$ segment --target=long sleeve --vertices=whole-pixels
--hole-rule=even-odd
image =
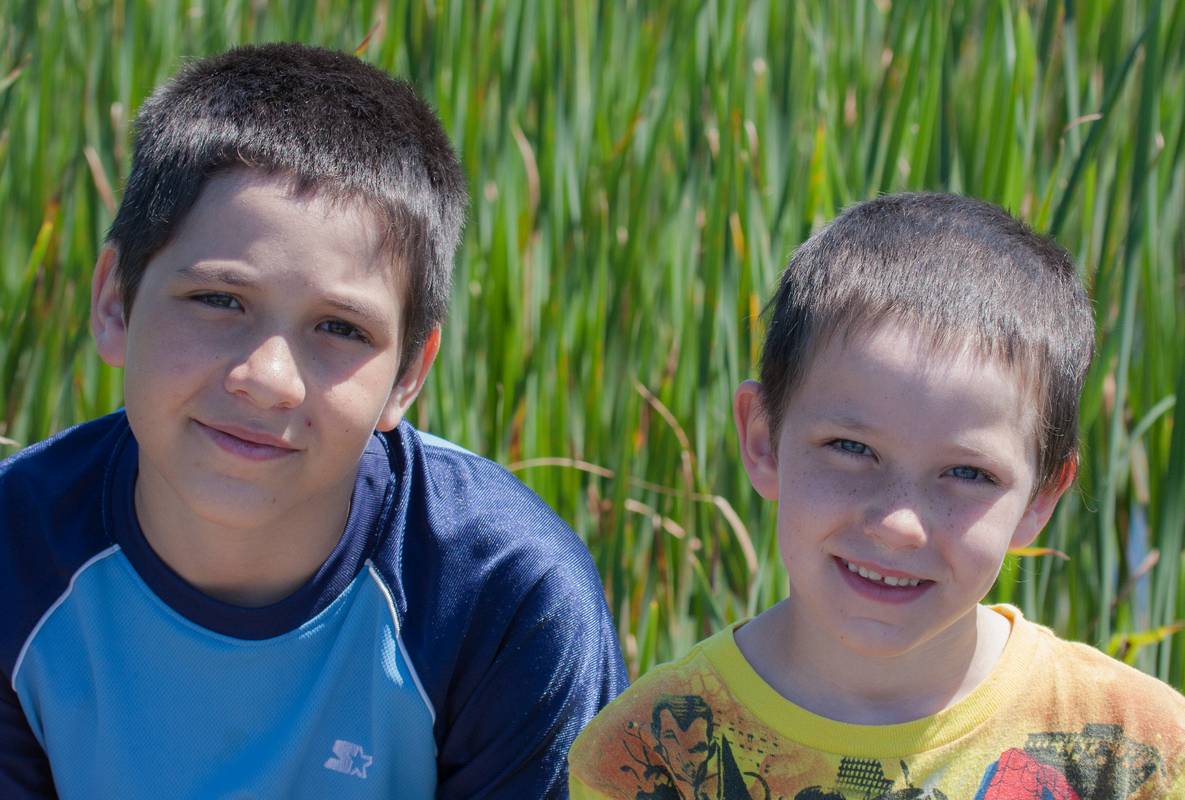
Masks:
[[[47,756],[32,732],[11,686],[5,682],[0,688],[0,796],[8,800],[39,800],[56,797]]]
[[[567,796],[567,753],[572,741],[594,714],[625,687],[626,677],[616,637],[598,582],[591,583],[583,566],[558,564],[542,576],[529,593],[510,622],[496,656],[452,720],[439,757],[440,777],[439,798],[562,798]]]

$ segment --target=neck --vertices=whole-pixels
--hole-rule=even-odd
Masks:
[[[795,621],[789,601],[781,602],[738,630],[737,645],[758,674],[783,696],[808,711],[836,721],[855,724],[880,725],[906,722],[935,714],[958,703],[985,680],[1001,656],[1010,631],[1009,622],[991,609],[976,605],[965,617],[937,636],[905,652],[888,655],[857,653],[809,621]]]
[[[234,527],[195,515],[164,485],[142,469],[135,485],[135,509],[143,534],[156,555],[184,580],[208,596],[237,606],[254,607],[269,605],[288,596],[306,582],[324,562],[339,541],[348,516],[352,484],[330,497],[317,497],[292,510],[289,514],[257,527]]]

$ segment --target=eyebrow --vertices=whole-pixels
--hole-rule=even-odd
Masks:
[[[204,284],[219,284],[244,288],[256,286],[256,281],[242,271],[227,267],[205,264],[190,264],[177,269],[177,274],[185,278]],[[386,316],[373,305],[346,298],[328,296],[321,299],[324,304],[358,320],[371,329],[376,330],[386,325]]]
[[[373,306],[342,298],[326,297],[323,302],[327,305],[342,312],[346,315],[357,319],[370,329],[376,330],[386,325],[386,317]]]
[[[874,426],[869,424],[860,418],[849,414],[840,413],[836,414],[823,413],[815,416],[815,421],[836,425],[843,428],[861,432],[871,432],[877,430]]]
[[[232,268],[203,264],[190,264],[177,269],[177,274],[185,278],[204,283],[218,283],[241,287],[253,286],[254,282],[246,274]]]

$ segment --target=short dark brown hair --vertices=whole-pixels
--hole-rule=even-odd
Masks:
[[[1076,457],[1079,400],[1095,346],[1092,306],[1069,254],[1049,238],[1037,234],[1002,209],[980,200],[942,193],[905,193],[879,197],[850,207],[796,250],[767,308],[768,325],[761,361],[762,401],[775,437],[786,405],[818,349],[833,335],[847,336],[875,329],[888,322],[910,326],[939,352],[967,346],[1014,369],[1029,386],[1038,406],[1038,490],[1056,483],[1065,465]]]
[[[117,273],[125,315],[131,314],[140,280],[151,258],[170,240],[211,176],[230,169],[247,168],[290,177],[297,193],[319,193],[336,200],[359,200],[376,212],[383,229],[382,243],[402,272],[406,316],[402,339],[401,375],[419,353],[429,333],[445,316],[451,287],[453,259],[459,240],[468,200],[464,177],[455,153],[434,112],[409,85],[348,54],[296,44],[269,44],[242,47],[188,64],[144,102],[136,119],[132,170],[108,240],[118,246]]]

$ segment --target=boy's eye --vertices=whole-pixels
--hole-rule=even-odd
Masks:
[[[995,483],[994,478],[986,472],[978,468],[967,466],[957,466],[949,469],[949,474],[960,480],[976,482],[985,481]]]
[[[857,441],[845,439],[836,439],[829,443],[831,447],[853,455],[871,455],[871,449],[866,445]]]
[[[205,293],[193,296],[193,299],[203,304],[217,308],[230,309],[235,310],[241,308],[241,305],[237,299],[231,295],[223,293]]]
[[[319,327],[323,330],[334,335],[366,342],[370,339],[357,327],[341,320],[331,319],[321,323]]]

